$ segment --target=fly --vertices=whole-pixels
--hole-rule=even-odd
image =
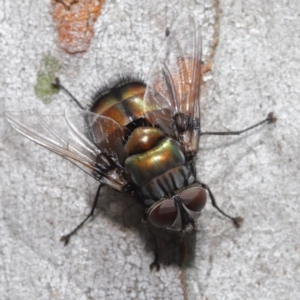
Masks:
[[[200,126],[200,106],[199,102],[201,75],[201,47],[200,28],[193,17],[183,14],[168,33],[166,40],[151,70],[146,83],[140,80],[122,79],[107,91],[97,93],[91,106],[87,110],[56,79],[55,86],[65,90],[78,106],[77,110],[66,110],[64,114],[59,116],[41,116],[34,110],[19,112],[6,112],[6,117],[11,126],[23,135],[49,150],[58,154],[72,162],[99,182],[99,186],[90,213],[75,229],[60,239],[66,244],[82,225],[94,214],[101,188],[105,186],[133,195],[144,208],[144,222],[162,228],[184,233],[192,231],[196,225],[197,219],[205,205],[208,195],[213,206],[222,214],[233,221],[236,226],[240,225],[242,218],[228,215],[217,204],[214,196],[208,185],[198,180],[195,167],[195,157],[199,149],[199,140],[201,135],[238,135],[265,123],[272,123],[277,121],[272,112],[263,120],[243,130],[223,132],[202,132]],[[159,269],[159,258],[156,250],[155,259],[151,266]]]

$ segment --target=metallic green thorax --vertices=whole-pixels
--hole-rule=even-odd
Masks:
[[[185,159],[184,155],[180,149],[178,143],[174,139],[170,138],[164,138],[158,145],[151,149],[141,154],[133,155],[127,158],[125,162],[125,169],[132,182],[139,187],[141,187],[150,181],[154,178],[157,177],[174,168],[185,164]]]

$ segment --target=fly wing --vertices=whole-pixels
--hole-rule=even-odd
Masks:
[[[145,115],[152,123],[160,126],[168,134],[172,133],[183,145],[187,153],[193,155],[197,152],[198,148],[200,132],[200,109],[199,105],[201,70],[201,43],[200,30],[199,26],[194,18],[186,13],[181,15],[172,28],[162,48],[150,73],[149,79],[145,96]],[[153,108],[150,111],[149,107]]]
[[[118,143],[122,138],[121,130],[116,122],[110,119],[84,110],[68,111],[61,115],[41,116],[34,110],[30,110],[19,112],[6,112],[5,115],[11,126],[17,131],[31,140],[51,151],[67,159],[73,163],[100,182],[120,191],[126,182],[122,175],[122,171],[118,166],[116,157],[113,151],[118,147]],[[96,140],[90,139],[94,129],[98,129]],[[98,145],[102,145],[101,149]]]

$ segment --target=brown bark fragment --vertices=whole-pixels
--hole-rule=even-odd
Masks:
[[[89,47],[92,38],[94,34],[94,24],[101,12],[101,10],[104,0],[52,0],[53,12],[53,18],[55,22],[58,33],[58,45],[68,53],[86,52]]]

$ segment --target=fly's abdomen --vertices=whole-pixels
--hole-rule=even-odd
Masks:
[[[97,114],[105,116],[110,118],[117,122],[121,127],[125,127],[132,122],[142,117],[146,111],[150,111],[154,109],[149,104],[147,108],[144,101],[144,96],[146,88],[145,84],[137,82],[133,82],[119,86],[114,88],[108,93],[104,95],[95,96],[96,100],[94,104],[91,108],[91,111]]]
[[[125,171],[130,180],[137,188],[142,196],[153,199],[159,199],[165,195],[169,194],[185,185],[189,173],[185,165],[185,157],[180,148],[180,144],[172,138],[166,137],[162,131],[156,128],[138,127],[129,138],[125,148],[129,156],[125,162]]]

